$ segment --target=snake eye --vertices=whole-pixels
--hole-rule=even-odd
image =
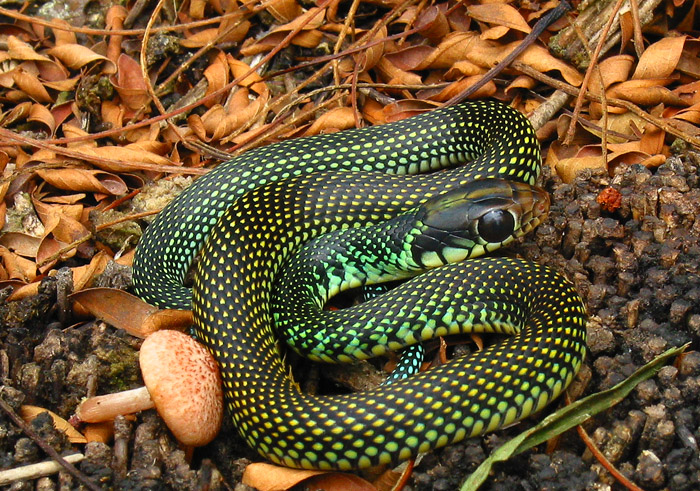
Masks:
[[[507,211],[501,209],[497,209],[488,212],[481,217],[478,221],[477,231],[484,241],[491,243],[499,243],[504,241],[513,234],[515,227],[515,219],[513,215]]]

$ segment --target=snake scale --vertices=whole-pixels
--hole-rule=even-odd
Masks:
[[[585,354],[585,308],[570,282],[547,267],[515,258],[482,258],[444,265],[360,306],[334,313],[335,320],[319,309],[325,297],[353,285],[385,280],[388,260],[366,273],[346,278],[340,269],[320,273],[322,286],[277,290],[278,303],[296,305],[289,314],[272,312],[273,288],[284,264],[314,238],[343,229],[368,246],[385,221],[409,217],[402,233],[413,246],[385,246],[390,255],[404,253],[404,259],[393,261],[417,269],[436,266],[489,251],[532,228],[538,221],[531,208],[544,206],[533,197],[540,166],[539,146],[530,123],[516,110],[496,102],[471,102],[439,109],[394,123],[287,141],[256,149],[223,163],[189,187],[160,214],[140,240],[134,262],[134,290],[139,296],[160,307],[194,309],[196,336],[208,347],[220,365],[228,410],[241,436],[267,459],[290,467],[351,469],[400,461],[423,452],[502,427],[540,410],[565,389],[579,369]],[[301,393],[289,376],[276,341],[280,335],[298,350],[325,361],[345,361],[379,354],[446,334],[471,331],[513,334],[486,349],[370,391],[345,395],[317,396]],[[442,196],[462,193],[469,210],[474,196],[511,199],[509,233],[484,240],[479,217],[468,221],[477,238],[452,240],[456,214]],[[200,253],[192,291],[183,286],[183,277],[196,254]],[[343,252],[337,256],[354,269],[370,254],[359,251],[355,260]],[[313,316],[312,321],[292,320],[298,310]],[[273,314],[288,330],[276,335]],[[300,271],[318,269],[323,259]],[[317,291],[304,300],[299,291]],[[427,225],[428,233],[414,231]]]

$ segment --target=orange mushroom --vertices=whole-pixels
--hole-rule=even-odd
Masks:
[[[91,423],[109,420],[120,414],[127,414],[155,407],[177,440],[186,445],[193,446],[206,445],[216,436],[221,426],[223,415],[223,396],[221,378],[215,360],[205,348],[189,336],[178,331],[163,330],[152,333],[142,344],[139,360],[145,387],[113,394],[92,397],[82,402],[75,413],[80,421]]]

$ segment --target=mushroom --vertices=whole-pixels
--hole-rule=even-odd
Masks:
[[[139,357],[140,368],[146,386],[128,391],[89,398],[82,402],[75,413],[80,421],[91,423],[109,420],[118,415],[137,412],[155,407],[177,440],[188,446],[203,446],[210,442],[217,434],[221,426],[223,415],[223,401],[222,384],[217,364],[211,355],[204,347],[189,336],[179,331],[161,330],[153,333],[143,342]]]

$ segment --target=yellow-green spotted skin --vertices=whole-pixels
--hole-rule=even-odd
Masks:
[[[301,393],[290,378],[279,352],[270,307],[273,284],[283,263],[306,242],[329,231],[376,224],[421,204],[426,199],[474,180],[495,177],[533,184],[539,173],[539,148],[532,128],[521,114],[498,103],[480,102],[445,108],[394,124],[286,142],[247,153],[224,164],[194,184],[159,216],[140,243],[134,263],[135,291],[145,299],[162,306],[189,308],[190,292],[180,285],[189,263],[204,244],[196,271],[191,299],[197,335],[220,363],[228,409],[240,434],[252,447],[274,462],[293,467],[349,469],[400,461],[424,452],[507,425],[544,407],[568,385],[583,361],[585,349],[585,309],[570,282],[546,267],[518,259],[484,258],[441,267],[376,300],[380,310],[366,313],[376,319],[400,320],[402,310],[415,320],[415,333],[405,332],[403,345],[453,332],[493,330],[515,335],[471,357],[458,358],[426,372],[368,392],[339,396],[314,396]],[[401,175],[457,166],[451,169],[408,178]],[[380,332],[373,352],[387,351]],[[426,304],[419,313],[411,305]]]

